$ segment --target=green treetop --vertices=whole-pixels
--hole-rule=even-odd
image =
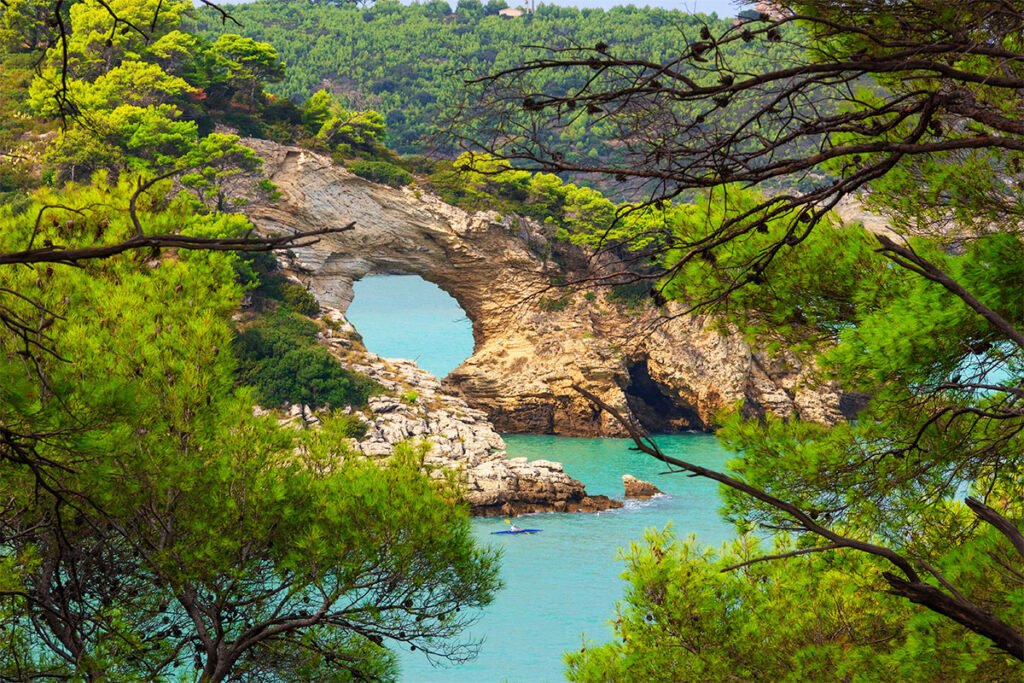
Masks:
[[[21,679],[58,676],[128,680],[181,679],[211,681],[250,676],[268,680],[395,680],[395,664],[387,644],[397,642],[437,657],[458,660],[472,653],[472,645],[456,639],[475,607],[487,604],[497,585],[495,556],[474,546],[458,490],[420,472],[421,452],[401,446],[387,464],[369,462],[349,451],[346,425],[301,433],[253,416],[251,391],[235,387],[231,318],[242,294],[237,257],[227,252],[132,253],[75,267],[44,265],[0,270],[3,288],[26,296],[8,304],[4,315],[35,325],[24,337],[0,337],[4,466],[0,486],[9,504],[0,522],[4,550],[0,557],[0,617],[7,635],[0,649],[2,675]],[[32,237],[48,243],[114,244],[135,230],[124,207],[134,195],[134,181],[126,177],[119,183],[41,192],[28,205],[0,209],[1,253],[16,250]],[[138,219],[155,230],[178,225],[194,236],[233,235],[251,228],[242,217],[200,212],[188,195],[170,196],[168,184],[155,186],[138,204]]]

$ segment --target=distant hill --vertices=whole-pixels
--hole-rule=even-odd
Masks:
[[[523,48],[528,45],[606,44],[618,55],[640,55],[656,61],[672,57],[707,24],[716,35],[730,28],[728,22],[713,16],[650,8],[577,9],[540,4],[535,14],[512,18],[498,15],[507,6],[505,0],[460,0],[454,13],[444,0],[402,6],[397,0],[381,0],[369,7],[302,0],[264,0],[230,8],[241,25],[222,24],[213,14],[200,13],[199,29],[212,37],[221,32],[237,32],[274,45],[288,66],[284,80],[270,88],[272,93],[301,101],[320,89],[329,89],[353,108],[378,110],[385,115],[388,129],[387,145],[399,152],[450,156],[455,150],[446,132],[463,95],[465,79],[516,64],[540,52]],[[610,130],[598,123],[592,125],[584,119],[571,129],[560,132],[560,142],[572,152],[599,159],[615,153]],[[758,58],[778,59],[790,49],[780,44],[768,47]]]

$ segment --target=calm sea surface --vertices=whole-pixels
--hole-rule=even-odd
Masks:
[[[622,498],[622,474],[630,474],[654,483],[669,495],[644,502],[630,501],[624,509],[597,514],[539,514],[520,519],[519,525],[543,529],[541,534],[525,536],[492,536],[505,526],[500,519],[475,520],[472,526],[479,540],[503,549],[502,575],[506,585],[466,636],[485,640],[478,659],[454,668],[433,668],[419,653],[401,652],[402,680],[409,683],[429,682],[538,683],[563,680],[562,652],[579,647],[584,637],[601,642],[609,638],[615,603],[624,591],[619,550],[642,536],[644,530],[672,524],[680,538],[693,533],[703,543],[718,544],[730,537],[733,530],[718,517],[719,499],[715,483],[678,474],[663,474],[665,465],[630,450],[628,441],[619,439],[586,439],[546,436],[506,436],[509,456],[561,461],[570,475],[585,482],[589,493]],[[443,377],[472,352],[470,324],[453,299],[431,284],[413,276],[370,276],[355,284],[356,296],[348,314],[370,350],[386,357],[418,358],[421,366]],[[711,436],[694,434],[662,437],[659,441],[666,452],[706,466],[720,468],[729,456]]]
[[[415,360],[420,367],[442,378],[473,353],[472,325],[454,298],[435,285],[416,276],[400,275],[370,275],[354,283],[355,297],[346,314],[361,335],[367,348],[371,351],[385,357]]]

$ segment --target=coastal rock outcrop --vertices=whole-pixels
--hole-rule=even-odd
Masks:
[[[475,353],[443,381],[472,407],[484,411],[498,431],[606,436],[623,435],[622,426],[584,399],[574,387],[580,385],[651,431],[708,430],[720,408],[742,402],[747,413],[793,416],[825,422],[841,420],[840,396],[833,386],[819,382],[795,357],[766,355],[706,317],[687,315],[673,304],[663,308],[614,300],[605,288],[562,288],[556,283],[583,280],[609,266],[575,248],[551,241],[541,224],[520,217],[489,212],[468,213],[416,188],[395,189],[368,182],[335,165],[329,158],[296,148],[249,140],[281,194],[279,201],[252,203],[245,211],[261,230],[272,233],[354,223],[356,228],[293,251],[290,266],[324,303],[344,311],[353,298],[352,283],[368,273],[414,273],[440,286],[458,301],[473,324]]]
[[[327,310],[325,317],[331,323],[321,335],[321,341],[349,368],[369,376],[383,386],[385,394],[369,398],[367,415],[356,413],[367,425],[366,435],[354,444],[367,457],[388,457],[398,443],[409,440],[429,442],[431,447],[424,456],[424,469],[440,477],[454,471],[462,479],[467,499],[474,515],[511,515],[535,512],[556,512],[597,511],[622,506],[621,502],[601,496],[589,497],[582,483],[568,476],[560,463],[543,460],[529,461],[525,458],[507,458],[504,442],[482,411],[469,407],[463,399],[448,392],[434,376],[420,368],[412,361],[383,358],[367,351],[340,311]],[[309,423],[316,417],[309,419],[301,409],[292,413]]]
[[[649,482],[641,480],[629,474],[624,474],[622,478],[624,489],[624,497],[628,499],[648,499],[658,495],[663,495],[663,492],[653,484]]]

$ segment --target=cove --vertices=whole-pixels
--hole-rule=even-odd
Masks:
[[[544,529],[540,534],[525,536],[494,536],[490,533],[505,527],[500,519],[474,519],[473,529],[480,543],[495,545],[503,550],[501,574],[506,586],[466,635],[485,639],[478,659],[455,667],[434,668],[419,653],[400,652],[401,680],[406,683],[477,682],[537,683],[564,680],[562,652],[580,647],[585,637],[600,643],[610,639],[615,602],[622,597],[625,585],[620,577],[625,565],[618,559],[619,549],[642,538],[644,530],[671,524],[680,539],[693,534],[702,543],[716,545],[734,536],[734,529],[717,515],[721,503],[715,482],[678,474],[663,474],[666,466],[647,456],[632,451],[626,439],[593,439],[547,436],[507,435],[509,457],[544,458],[564,462],[567,474],[584,482],[589,493],[622,497],[622,474],[630,474],[654,483],[668,495],[647,501],[627,501],[625,508],[596,514],[538,514],[519,518],[519,526]],[[665,452],[719,470],[730,456],[711,435],[687,434],[659,437],[658,442]]]
[[[665,465],[632,450],[629,440],[507,434],[508,456],[561,461],[569,475],[584,482],[589,493],[622,498],[622,474],[629,474],[654,483],[668,495],[648,501],[628,501],[623,509],[596,514],[541,514],[520,518],[519,525],[543,529],[542,533],[529,536],[494,536],[491,532],[506,528],[500,519],[475,519],[472,524],[477,541],[503,549],[501,572],[505,587],[464,637],[484,641],[478,658],[460,666],[436,668],[419,652],[398,651],[403,683],[538,683],[564,680],[562,653],[580,647],[584,637],[602,643],[610,637],[615,604],[625,592],[619,550],[641,539],[646,528],[660,529],[671,523],[680,539],[693,534],[701,543],[717,545],[733,536],[735,531],[717,515],[721,504],[716,483],[679,474],[664,474]],[[371,275],[355,283],[355,298],[347,313],[370,351],[386,357],[411,358],[439,377],[446,375],[473,352],[471,325],[455,301],[436,286],[416,276]],[[667,453],[719,470],[730,456],[710,434],[684,434],[659,437],[658,442]]]

